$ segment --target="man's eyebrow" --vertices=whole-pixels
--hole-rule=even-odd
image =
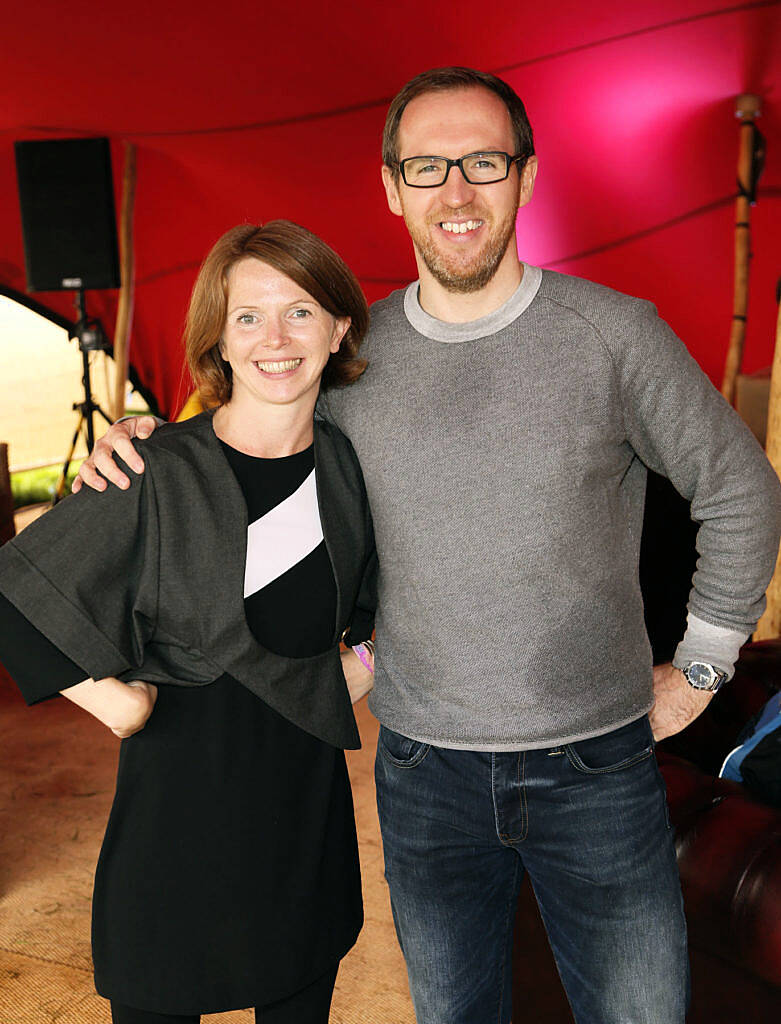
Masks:
[[[497,146],[491,145],[469,150],[461,154],[461,157],[475,154],[498,153],[504,153],[506,151]],[[433,158],[448,159],[445,154],[428,152],[412,153],[409,157],[401,157],[400,160],[408,159]]]

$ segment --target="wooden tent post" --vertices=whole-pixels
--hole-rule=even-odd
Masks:
[[[779,301],[779,308],[776,331],[776,340],[771,378],[766,445],[767,455],[777,474],[781,477],[781,280],[776,294]],[[781,633],[781,554],[779,554],[775,571],[767,592],[767,609],[759,622],[754,636],[754,640],[777,638]]]
[[[736,200],[735,235],[735,256],[733,318],[721,392],[730,404],[734,404],[737,377],[741,369],[745,336],[748,304],[750,251],[750,201],[754,136],[754,118],[760,115],[760,98],[752,94],[741,94],[736,101],[736,116],[741,120],[738,166],[738,182],[740,191]]]
[[[125,154],[121,214],[119,238],[122,287],[119,295],[114,344],[115,383],[111,414],[115,420],[124,415],[126,388],[129,364],[129,343],[132,324],[135,280],[134,275],[133,222],[136,181],[136,153],[134,144],[125,143]]]

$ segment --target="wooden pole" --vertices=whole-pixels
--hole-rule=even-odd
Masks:
[[[730,403],[734,404],[737,377],[741,370],[747,318],[749,283],[750,247],[750,201],[754,132],[753,120],[760,114],[760,98],[752,94],[741,94],[736,101],[736,116],[741,120],[738,166],[738,181],[740,192],[736,200],[735,237],[735,256],[733,318],[721,392]]]
[[[779,300],[779,310],[776,329],[776,340],[771,378],[766,445],[767,455],[777,474],[781,477],[781,280],[776,294]],[[776,563],[775,571],[767,592],[767,608],[759,622],[754,636],[755,640],[776,638],[781,635],[781,552]]]
[[[136,150],[133,144],[125,142],[125,153],[119,241],[122,285],[119,296],[114,344],[115,383],[111,415],[115,420],[125,414],[125,397],[129,363],[129,347],[132,324],[134,297],[134,264],[133,223],[136,180]]]
[[[15,536],[14,505],[11,486],[8,457],[8,444],[0,441],[0,545]]]

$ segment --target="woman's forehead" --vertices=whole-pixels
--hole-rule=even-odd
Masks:
[[[276,299],[282,301],[308,301],[319,305],[310,293],[284,273],[255,257],[248,256],[241,259],[230,268],[227,277],[229,302],[233,305],[245,298],[255,301],[270,301]]]

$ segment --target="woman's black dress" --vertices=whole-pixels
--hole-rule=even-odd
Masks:
[[[360,880],[352,801],[344,754],[286,720],[226,673],[210,685],[191,687],[159,685],[157,704],[145,728],[121,744],[116,793],[96,873],[93,907],[93,954],[97,992],[127,1006],[170,1014],[207,1013],[265,1004],[291,995],[331,968],[355,941],[362,922]],[[312,551],[244,601],[249,626],[261,646],[291,657],[308,657],[330,647],[337,591],[323,541]],[[246,498],[250,526],[296,492],[314,469],[313,448],[286,458],[267,460],[248,456],[222,445]],[[14,643],[14,654],[4,648],[0,654],[21,687],[39,654],[51,672],[52,646],[38,632],[36,645]],[[0,612],[18,642],[20,628],[33,628],[3,599]],[[84,677],[60,655],[58,690]],[[19,646],[30,652],[20,666]]]

